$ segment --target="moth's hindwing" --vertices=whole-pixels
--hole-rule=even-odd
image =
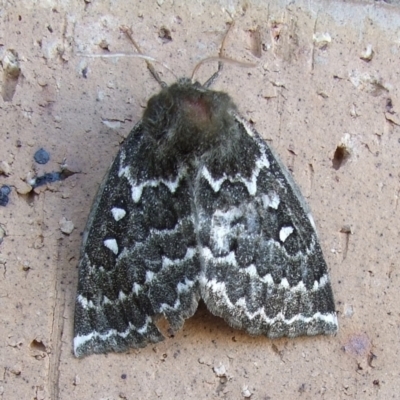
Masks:
[[[150,100],[142,120],[133,130],[121,148],[94,202],[83,240],[76,305],[74,349],[76,356],[135,348],[164,339],[155,323],[156,317],[162,315],[167,319],[173,330],[177,330],[195,312],[199,299],[203,298],[210,311],[223,318],[233,327],[243,329],[252,334],[262,334],[272,337],[336,333],[337,320],[327,269],[308,207],[288,172],[264,141],[238,116],[235,105],[225,93],[212,91],[184,79],[164,89]]]

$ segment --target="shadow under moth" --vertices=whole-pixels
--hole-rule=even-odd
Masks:
[[[158,342],[165,339],[156,325],[157,317],[164,316],[174,331],[179,330],[195,312],[201,298],[211,313],[222,318],[233,328],[244,330],[252,335],[265,335],[272,338],[336,333],[338,326],[330,280],[309,208],[287,169],[255,130],[240,115],[228,94],[209,89],[210,79],[205,86],[185,78],[169,86],[164,84],[161,91],[149,100],[143,116],[122,145],[97,194],[85,230],[79,266],[79,279],[75,309],[74,352],[77,357],[113,351],[120,352]]]

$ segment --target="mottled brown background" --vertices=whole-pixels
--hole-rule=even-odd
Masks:
[[[203,1],[161,0],[155,1],[41,0],[2,1],[0,8],[0,54],[2,61],[0,109],[0,160],[8,175],[0,175],[0,183],[12,186],[9,205],[0,208],[0,308],[0,399],[243,399],[379,399],[398,398],[399,377],[399,324],[400,302],[399,284],[400,102],[400,12],[398,2],[348,1]],[[124,354],[97,355],[77,361],[72,354],[72,327],[81,234],[99,183],[123,140],[140,117],[148,99],[159,88],[140,59],[124,57],[111,59],[85,58],[80,53],[134,52],[131,44],[120,31],[120,25],[130,26],[143,51],[169,66],[176,76],[188,76],[198,61],[217,54],[228,24],[233,18],[236,22],[225,44],[228,57],[258,64],[250,69],[227,65],[213,88],[230,92],[242,113],[271,144],[291,170],[311,206],[330,271],[340,326],[338,336],[274,340],[261,337],[254,338],[232,329],[202,308],[176,335],[159,344]],[[64,162],[75,175],[32,192],[26,182],[29,176],[59,170]],[[16,82],[7,73],[5,58],[12,49],[17,53],[21,72]],[[51,161],[42,167],[32,161],[34,152],[42,146],[51,153]],[[203,82],[217,67],[211,64],[202,68],[197,78]],[[169,84],[177,78],[160,64],[155,66]],[[71,234],[61,232],[63,217],[75,226]],[[339,146],[346,158],[342,163],[332,161]],[[371,45],[372,59],[364,51]]]

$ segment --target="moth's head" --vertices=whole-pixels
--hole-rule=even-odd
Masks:
[[[184,78],[163,89],[149,100],[148,104],[143,117],[143,127],[150,140],[155,141],[162,152],[173,151],[182,154],[197,152],[204,152],[225,140],[226,132],[229,132],[229,126],[234,124],[234,114],[236,108],[230,97],[225,93],[207,89],[197,82],[192,83],[190,79]]]

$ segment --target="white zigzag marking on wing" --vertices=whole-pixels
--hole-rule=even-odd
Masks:
[[[250,195],[254,196],[257,191],[257,179],[260,172],[263,167],[268,169],[270,165],[264,150],[260,148],[261,152],[261,156],[257,160],[253,171],[250,179],[246,179],[239,174],[233,177],[228,176],[225,174],[221,177],[217,179],[214,178],[206,166],[202,166],[201,174],[207,181],[214,191],[215,192],[219,191],[223,183],[227,180],[232,183],[239,182],[243,183],[246,187]]]
[[[248,312],[246,301],[243,297],[237,300],[235,304],[231,302],[227,294],[225,283],[216,281],[215,279],[204,282],[205,287],[215,295],[230,309],[237,313],[237,309],[241,308],[250,320],[259,317],[264,320],[268,324],[272,325],[278,322],[283,322],[286,324],[290,325],[297,321],[301,321],[305,323],[308,323],[314,320],[320,320],[330,324],[337,325],[337,317],[335,313],[327,313],[323,314],[319,312],[310,317],[305,316],[301,314],[298,314],[289,319],[285,318],[282,312],[278,313],[274,318],[268,318],[263,307],[254,312]],[[303,282],[299,282],[297,286],[291,288],[290,291],[294,290],[299,291],[305,291]],[[324,275],[320,281],[321,285],[327,283],[328,279],[327,275]],[[315,284],[319,284],[315,282],[313,290],[315,290]],[[284,286],[286,286],[285,282]]]
[[[179,231],[187,220],[191,221],[193,224],[193,217],[192,215],[188,215],[188,216],[180,218],[177,223],[173,228],[169,229],[166,228],[162,229],[151,228],[150,230],[150,234],[153,235],[157,235],[161,236],[172,235],[179,232]]]
[[[177,285],[177,289],[178,297],[173,306],[166,303],[161,304],[160,309],[159,307],[158,312],[164,312],[171,309],[177,310],[181,304],[179,295],[184,292],[188,291],[192,288],[195,283],[195,281],[190,280],[186,278],[185,279],[184,283],[180,282]],[[197,248],[188,248],[184,258],[172,260],[166,257],[163,257],[162,266],[162,270],[170,267],[174,267],[194,258],[197,253]]]
[[[232,250],[228,255],[220,257],[216,257],[212,254],[211,250],[207,247],[203,247],[201,251],[201,254],[203,258],[207,261],[211,260],[217,263],[225,263],[229,264],[233,266],[237,266],[237,263],[235,254]]]
[[[260,276],[255,265],[252,264],[245,268],[238,268],[234,273],[239,273],[246,274],[252,278],[258,278],[260,282],[266,283],[277,286],[283,289],[293,292],[306,292],[307,290],[303,282],[300,280],[296,286],[291,287],[287,279],[288,278],[283,278],[279,284],[275,283],[271,274],[269,273],[263,276]],[[234,267],[238,267],[235,254],[232,250],[228,255],[216,258],[208,247],[203,247],[201,255],[207,261],[213,261],[219,264],[224,263],[228,264]],[[324,274],[319,280],[320,281],[315,280],[313,286],[312,291],[317,291],[319,290],[329,283],[329,279],[328,274]],[[201,280],[202,285],[206,286],[213,282],[211,286],[215,285],[218,286],[222,282],[217,282],[216,279],[208,281],[203,277]]]
[[[193,217],[190,215],[180,219],[174,227],[170,229],[161,229],[151,228],[149,236],[156,237],[172,235],[179,233],[181,229],[185,229],[183,227],[184,223],[188,220],[193,223]],[[138,242],[133,243],[129,249],[125,247],[118,256],[117,259],[118,262],[126,257],[129,257],[130,250],[144,251],[141,249],[145,249],[147,244],[146,242],[142,242],[136,241]],[[150,265],[158,262],[154,261],[146,260],[146,265]]]
[[[131,186],[131,191],[132,199],[135,203],[139,202],[145,187],[158,187],[162,183],[168,188],[171,193],[174,193],[178,187],[181,179],[185,176],[187,171],[185,167],[181,168],[178,173],[178,174],[174,180],[156,179],[150,179],[138,184],[136,180],[131,176],[130,165],[122,166],[126,156],[124,152],[121,152],[120,159],[120,167],[118,173],[118,177],[125,177],[128,181]]]
[[[186,254],[182,259],[178,259],[172,260],[166,257],[163,257],[162,266],[162,270],[167,268],[176,266],[182,264],[187,261],[193,259],[197,253],[197,248],[188,248]],[[129,297],[122,291],[120,291],[117,299],[111,300],[105,296],[103,296],[102,301],[102,306],[106,304],[117,304],[124,301]],[[196,282],[185,278],[184,283],[180,282],[177,285],[177,291],[178,295],[189,290]],[[81,305],[84,309],[94,308],[98,308],[92,301],[88,301],[84,296],[80,295],[76,298]],[[145,283],[147,284],[153,281],[157,277],[157,273],[149,270],[146,272],[146,276]],[[144,287],[135,282],[132,288],[132,293],[138,294]],[[166,304],[162,305],[161,307],[178,309],[177,308],[180,304],[179,296],[174,306],[170,306]]]
[[[185,256],[181,259],[170,259],[167,257],[163,256],[162,259],[162,269],[167,268],[171,266],[176,266],[184,263],[189,260],[193,259],[194,257],[197,253],[197,249],[192,247],[189,247],[186,252]]]
[[[81,305],[82,307],[86,309],[89,308],[93,308],[95,307],[92,301],[88,301],[85,296],[79,295],[78,294],[77,300]]]
[[[160,308],[159,308],[158,312],[164,312],[171,309],[176,310],[181,306],[180,297],[178,296],[182,293],[187,292],[194,286],[195,282],[186,278],[184,283],[179,282],[177,286],[178,297],[173,306],[171,306],[165,303],[161,304]]]
[[[92,340],[97,339],[102,342],[109,341],[109,339],[113,337],[117,337],[126,338],[132,331],[136,331],[140,334],[144,334],[147,331],[149,323],[153,322],[152,321],[151,317],[147,316],[144,324],[142,327],[138,328],[133,325],[129,322],[128,328],[123,332],[119,332],[115,329],[111,329],[105,333],[101,334],[94,330],[90,333],[86,335],[82,335],[74,337],[74,348],[75,354],[77,354],[77,350],[83,345],[88,342]]]

